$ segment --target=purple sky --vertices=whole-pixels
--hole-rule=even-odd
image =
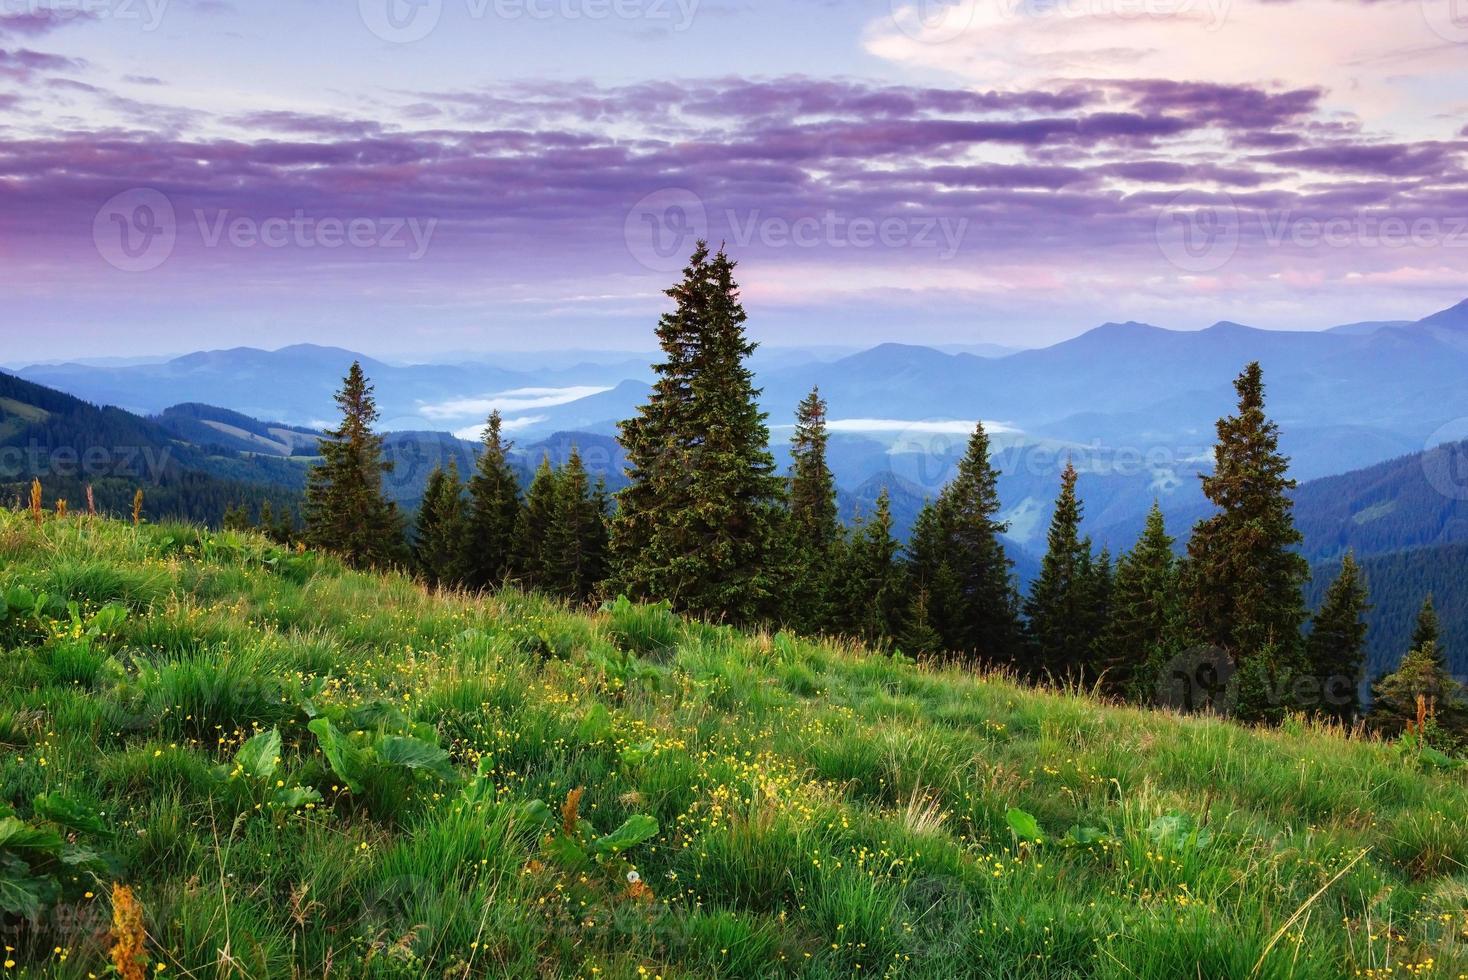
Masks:
[[[1363,319],[1415,318],[1468,297],[1468,0],[894,0],[252,0],[0,0],[0,278],[5,296],[3,361],[316,341],[398,356],[459,349],[648,348],[663,289],[700,233],[726,242],[740,262],[752,333],[769,344],[856,344],[881,341],[1047,344],[1106,320],[1138,319],[1185,329],[1225,318],[1269,327],[1310,328]]]

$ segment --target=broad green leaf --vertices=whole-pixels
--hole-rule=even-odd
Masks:
[[[430,772],[446,780],[456,777],[448,753],[438,746],[413,738],[401,736],[385,736],[377,744],[378,757],[384,762],[413,770]]]
[[[567,871],[578,871],[586,867],[590,862],[588,855],[578,842],[562,834],[558,834],[546,842],[543,849],[547,856]]]
[[[54,899],[57,889],[56,883],[50,877],[36,877],[13,875],[5,869],[0,869],[0,912],[33,920],[37,918],[43,906],[49,906]]]
[[[578,726],[577,733],[578,741],[589,744],[608,739],[612,734],[612,719],[609,711],[605,706],[598,702],[589,709]]]
[[[322,802],[322,796],[315,788],[297,786],[288,788],[280,788],[274,793],[271,801],[273,805],[289,809],[297,809],[311,803],[318,803]]]
[[[514,812],[517,821],[536,827],[544,826],[553,823],[557,818],[550,807],[545,801],[538,799],[533,799],[520,804]]]
[[[1090,846],[1110,839],[1110,835],[1104,829],[1088,826],[1073,825],[1060,843],[1064,846]]]
[[[328,719],[318,718],[309,723],[308,729],[316,735],[321,748],[334,772],[348,787],[354,794],[362,791],[361,755],[359,750],[349,744]]]
[[[1043,844],[1046,838],[1035,817],[1024,810],[1012,808],[1007,811],[1006,818],[1008,825],[1017,838]]]
[[[13,817],[0,818],[0,850],[57,852],[64,842],[63,838],[53,831],[33,827]]]
[[[100,818],[87,807],[76,801],[59,793],[51,793],[37,796],[34,801],[34,811],[39,818],[75,831],[96,835],[104,834],[106,829]]]
[[[590,851],[595,854],[616,854],[642,843],[656,835],[660,829],[656,819],[647,815],[639,814],[628,818],[617,830],[596,840],[591,846]]]
[[[261,732],[252,737],[240,748],[235,757],[235,764],[253,779],[265,780],[273,777],[277,769],[281,748],[281,737],[278,728],[273,728],[267,731]]]
[[[1211,839],[1211,832],[1206,829],[1197,829],[1193,818],[1188,815],[1174,812],[1160,816],[1149,825],[1147,832],[1150,838],[1158,844],[1176,849],[1184,849],[1190,845],[1199,849],[1206,847]]]

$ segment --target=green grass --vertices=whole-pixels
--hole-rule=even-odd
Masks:
[[[1032,691],[1003,679],[915,666],[850,647],[683,623],[659,610],[621,605],[593,614],[530,596],[433,595],[404,578],[349,574],[327,557],[284,555],[257,538],[75,519],[32,526],[26,516],[0,511],[0,594],[19,586],[51,598],[43,619],[13,613],[0,628],[0,798],[26,826],[64,831],[56,846],[97,852],[54,867],[59,899],[34,923],[3,919],[9,976],[106,976],[111,883],[131,885],[147,914],[149,955],[168,977],[815,976],[1217,978],[1460,977],[1468,972],[1468,782],[1461,771],[1427,771],[1396,748],[1297,723],[1277,732],[1100,704],[1080,695]],[[265,777],[236,762],[246,741],[281,736]],[[354,762],[328,759],[312,718],[330,720]],[[624,848],[596,841],[654,817],[657,832]],[[1045,842],[1022,842],[1010,829],[1011,809],[1034,815]],[[110,603],[130,610],[122,623],[88,636],[92,613]],[[561,813],[569,791],[585,789],[573,814]]]

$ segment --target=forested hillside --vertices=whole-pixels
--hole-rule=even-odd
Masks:
[[[148,513],[218,525],[229,508],[242,504],[256,509],[267,501],[278,514],[297,512],[306,468],[290,461],[235,452],[220,446],[204,447],[183,441],[157,423],[111,407],[99,408],[72,397],[0,372],[0,498],[10,505],[28,495],[32,479],[41,478],[49,507],[56,499],[67,499],[73,508],[83,507],[89,485],[98,509],[118,516],[129,513],[137,489],[144,489]]]
[[[1369,614],[1367,680],[1395,668],[1407,648],[1416,616],[1425,596],[1432,595],[1442,628],[1441,647],[1455,676],[1468,677],[1468,542],[1437,547],[1417,549],[1367,558],[1361,562],[1372,606]],[[1311,605],[1317,605],[1339,565],[1316,565],[1310,589]]]

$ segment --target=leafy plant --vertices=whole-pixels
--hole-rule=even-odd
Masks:
[[[47,910],[64,899],[75,898],[106,869],[107,862],[98,852],[78,842],[81,838],[102,836],[106,830],[98,817],[76,801],[58,794],[36,796],[33,819],[24,822],[8,807],[0,805],[0,916],[16,916],[35,921]]]
[[[237,752],[229,777],[243,779],[251,786],[254,799],[275,811],[289,811],[322,801],[322,796],[314,787],[288,786],[276,777],[281,760],[282,741],[278,727],[253,735]]]
[[[342,733],[328,718],[317,717],[309,725],[332,771],[352,793],[363,798],[370,808],[386,814],[391,811],[393,802],[403,800],[420,773],[446,781],[453,781],[456,777],[448,753],[437,745],[413,734],[394,733],[390,731]]]
[[[521,822],[546,829],[539,847],[545,863],[533,865],[531,870],[543,870],[547,864],[560,873],[560,886],[574,909],[617,895],[640,901],[650,901],[653,896],[634,867],[623,855],[628,851],[656,836],[660,829],[657,819],[643,813],[631,816],[610,833],[598,835],[591,822],[580,815],[580,804],[585,790],[579,787],[570,791],[558,814],[542,800],[531,800],[520,806],[517,816]]]

